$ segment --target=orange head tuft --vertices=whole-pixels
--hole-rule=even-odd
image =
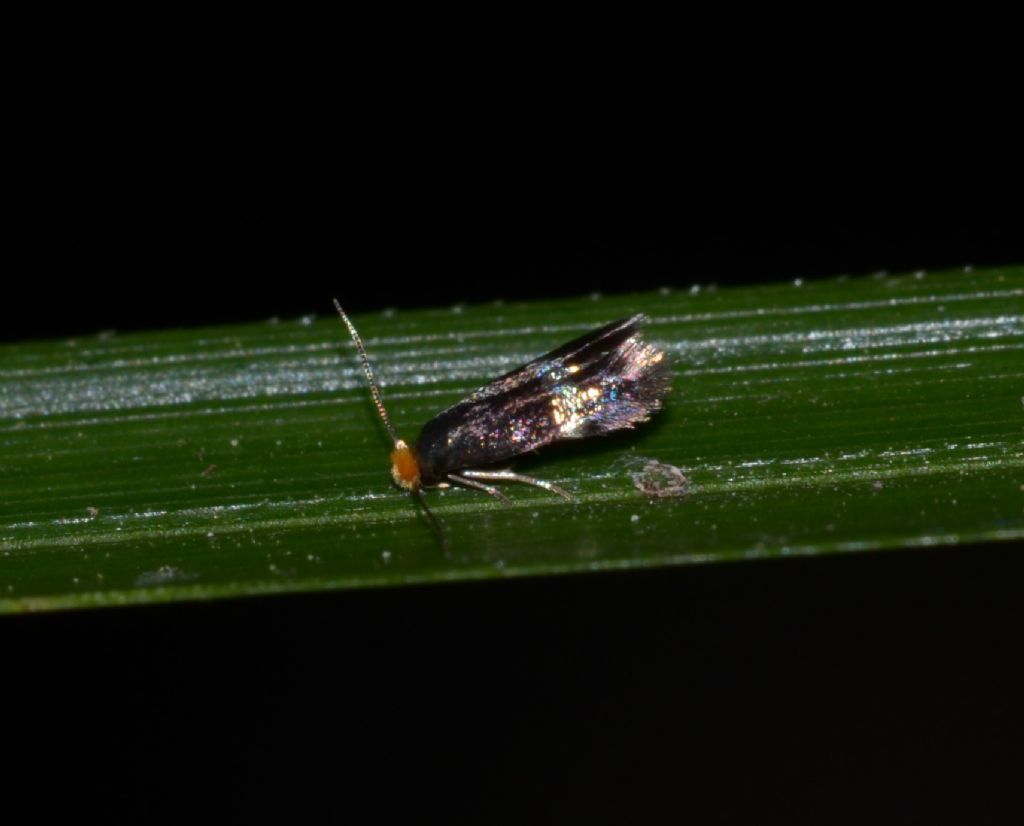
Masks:
[[[414,452],[401,440],[397,440],[395,449],[390,455],[392,465],[391,470],[394,481],[399,486],[408,490],[417,490],[420,485],[420,470],[418,461]]]

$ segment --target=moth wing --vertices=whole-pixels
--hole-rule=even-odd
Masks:
[[[493,380],[475,391],[451,409],[492,397],[507,394],[519,387],[558,372],[558,368],[566,365],[591,363],[612,350],[636,332],[647,319],[642,313],[622,319],[591,331]]]
[[[560,440],[586,437],[634,426],[659,409],[672,381],[662,350],[642,340],[638,329],[646,318],[638,315],[596,329],[490,382],[425,424],[416,447],[427,479],[441,480],[448,472],[493,464]]]

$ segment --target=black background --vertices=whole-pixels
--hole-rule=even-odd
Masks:
[[[400,805],[513,822],[727,820],[746,812],[834,820],[947,816],[1009,801],[1020,764],[1021,545],[1002,545],[576,578],[281,598],[6,619],[0,625],[10,727],[31,722],[13,747],[23,767],[73,784],[82,805],[152,817],[191,810],[203,796],[221,817],[305,807],[332,821],[362,806],[379,815]],[[363,73],[283,81],[235,76],[183,87],[174,76],[100,87],[68,78],[60,92],[11,121],[4,156],[5,340],[326,313],[335,294],[353,311],[715,283],[724,285],[847,274],[1022,263],[1020,84],[992,72],[767,73],[758,68],[665,78],[544,77]]]
[[[1017,207],[1022,181],[1017,85],[994,74],[819,76],[808,73],[765,77],[749,72],[689,74],[670,84],[590,78],[526,80],[513,76],[466,82],[441,75],[339,79],[336,84],[209,81],[209,88],[181,87],[176,78],[154,79],[144,85],[62,89],[58,97],[13,123],[13,142],[5,157],[6,256],[18,292],[5,302],[7,339],[281,317],[331,311],[329,298],[337,294],[351,311],[710,283],[726,284],[1019,262],[1023,259]]]

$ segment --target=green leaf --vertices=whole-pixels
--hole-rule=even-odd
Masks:
[[[389,482],[387,437],[377,420],[348,336],[322,296],[323,318],[12,345],[0,348],[0,612],[635,567],[1018,538],[1024,535],[1024,269],[1012,268],[715,290],[707,289],[356,316],[397,428],[410,441],[425,420],[491,378],[599,324],[641,310],[652,318],[646,335],[670,352],[675,386],[664,413],[635,431],[549,448],[519,462],[517,468],[570,489],[572,503],[522,485],[506,488],[511,506],[466,489],[425,492],[451,540],[446,554],[412,499]]]

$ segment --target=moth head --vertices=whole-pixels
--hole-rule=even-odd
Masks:
[[[420,486],[420,469],[418,460],[415,454],[404,441],[399,439],[395,443],[395,449],[390,455],[392,476],[398,486],[408,490],[417,490]]]

